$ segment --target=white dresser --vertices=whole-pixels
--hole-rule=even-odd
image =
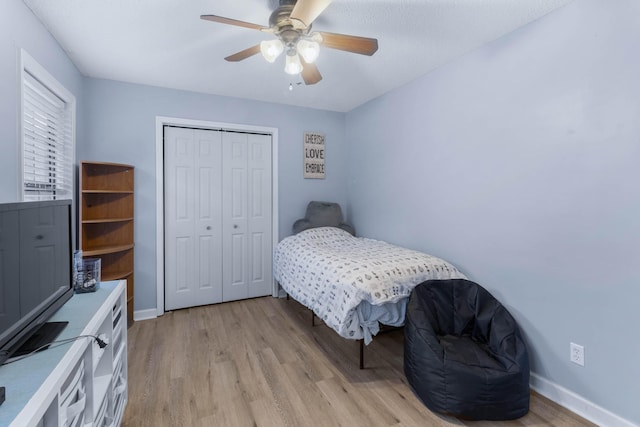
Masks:
[[[101,282],[99,291],[83,294],[75,294],[49,321],[69,321],[69,323],[56,340],[62,340],[83,335],[98,336],[109,344],[101,349],[94,338],[80,338],[70,343],[48,349],[11,364],[0,366],[0,385],[6,387],[6,400],[0,407],[0,426],[22,427],[29,426],[119,426],[122,418],[127,400],[127,333],[126,280]]]

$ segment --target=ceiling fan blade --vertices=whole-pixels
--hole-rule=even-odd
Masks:
[[[377,39],[355,36],[342,34],[323,32],[319,32],[321,35],[323,40],[320,44],[326,47],[370,56],[374,54],[378,49],[378,43]]]
[[[298,0],[295,5],[290,15],[291,20],[302,22],[304,28],[308,27],[326,8],[330,4],[332,0]]]
[[[215,15],[201,15],[200,18],[204,20],[243,27],[251,29],[254,29],[262,31],[268,31],[272,30],[268,27],[265,27],[260,25],[234,19],[222,17]]]
[[[317,67],[314,63],[307,63],[303,61],[304,63],[301,75],[306,85],[312,85],[317,83],[323,79]]]
[[[260,45],[258,44],[229,56],[223,58],[227,61],[232,62],[237,62],[243,60],[252,56],[260,52]]]

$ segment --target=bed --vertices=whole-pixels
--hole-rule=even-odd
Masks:
[[[274,250],[274,276],[287,294],[308,308],[341,336],[348,339],[361,340],[368,345],[380,330],[380,325],[403,326],[407,302],[413,287],[426,280],[439,279],[466,278],[457,268],[448,262],[434,256],[381,241],[352,235],[350,229],[315,224],[282,240]]]

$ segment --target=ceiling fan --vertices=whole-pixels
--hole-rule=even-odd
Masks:
[[[280,0],[278,8],[270,15],[268,27],[215,15],[201,15],[201,19],[253,29],[274,34],[276,39],[265,41],[226,57],[226,61],[235,62],[243,60],[259,53],[269,62],[273,62],[281,53],[285,52],[285,72],[294,75],[300,73],[306,85],[311,85],[320,81],[322,77],[315,63],[321,46],[334,49],[371,56],[377,51],[378,47],[377,39],[334,33],[315,31],[311,31],[312,23],[326,8],[332,0]]]

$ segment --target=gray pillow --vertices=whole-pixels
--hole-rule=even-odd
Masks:
[[[311,201],[307,207],[305,217],[296,221],[293,225],[293,230],[294,234],[310,228],[329,226],[340,228],[355,236],[355,231],[354,227],[343,220],[343,216],[341,208],[338,203],[331,202]]]

